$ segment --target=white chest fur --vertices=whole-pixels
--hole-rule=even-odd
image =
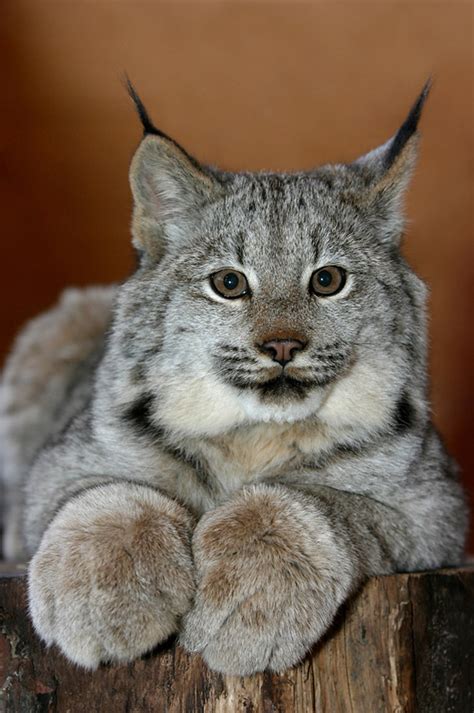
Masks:
[[[324,428],[302,422],[293,424],[259,424],[237,428],[230,433],[211,439],[207,439],[200,449],[207,462],[208,467],[224,492],[230,492],[249,482],[256,481],[262,478],[297,469],[308,454],[320,450],[329,444]]]

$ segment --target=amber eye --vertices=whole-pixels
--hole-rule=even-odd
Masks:
[[[319,296],[329,296],[334,295],[340,291],[344,287],[346,280],[346,273],[342,268],[335,266],[326,266],[314,272],[311,278],[310,285],[312,291]]]
[[[213,289],[220,295],[228,299],[234,299],[242,297],[249,293],[249,287],[245,275],[230,268],[225,268],[211,275],[210,279]]]

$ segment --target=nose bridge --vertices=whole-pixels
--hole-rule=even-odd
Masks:
[[[264,336],[279,338],[286,338],[293,331],[297,332],[304,331],[303,321],[302,298],[301,292],[292,285],[285,289],[277,289],[261,291],[254,299],[252,314],[252,320],[256,332],[262,336],[262,342]]]
[[[263,283],[252,301],[251,310],[249,315],[255,344],[259,349],[262,344],[272,342],[296,342],[305,345],[308,340],[307,333],[307,318],[302,302],[302,296],[298,280],[294,279],[290,280],[287,274],[284,280],[273,279]],[[284,345],[276,345],[277,350],[285,349]]]
[[[267,312],[274,312],[282,314],[293,312],[296,305],[300,304],[302,300],[300,281],[301,279],[300,275],[291,273],[281,274],[280,271],[277,273],[273,273],[271,281],[263,286],[259,295],[259,298],[266,307]]]
[[[295,341],[304,343],[308,340],[306,326],[296,306],[289,305],[284,307],[276,306],[273,310],[267,306],[265,310],[254,315],[252,327],[255,343],[260,344],[272,341]]]

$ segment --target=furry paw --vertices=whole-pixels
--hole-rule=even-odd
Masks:
[[[193,543],[198,584],[194,607],[185,618],[181,641],[188,650],[201,653],[210,668],[230,675],[248,675],[268,668],[281,671],[297,663],[326,630],[347,590],[344,573],[345,563],[340,561],[341,551],[336,545],[327,521],[302,495],[297,497],[285,489],[260,485],[242,492],[232,501],[204,516],[196,528]]]
[[[194,575],[190,542],[193,524],[191,516],[180,506],[168,498],[146,487],[118,483],[91,489],[67,503],[49,526],[31,563],[29,573],[29,607],[36,631],[47,644],[55,643],[71,661],[88,668],[95,668],[101,661],[131,661],[177,631],[180,617],[190,608],[194,591]]]

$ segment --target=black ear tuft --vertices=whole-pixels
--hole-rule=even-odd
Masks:
[[[432,81],[430,77],[425,84],[420,94],[404,122],[393,139],[384,161],[386,170],[393,164],[397,157],[403,149],[408,141],[416,132],[423,107],[432,86]]]
[[[144,137],[151,135],[157,136],[167,140],[180,150],[187,158],[191,162],[193,166],[204,172],[205,170],[194,157],[193,157],[179,144],[173,139],[154,125],[149,116],[147,110],[132,84],[127,74],[124,74],[124,84],[127,91],[134,103],[137,112],[143,127]]]
[[[127,75],[125,73],[124,83],[128,93],[135,105],[136,110],[143,127],[144,135],[154,135],[166,137],[162,132],[155,127],[148,114],[147,110]]]

